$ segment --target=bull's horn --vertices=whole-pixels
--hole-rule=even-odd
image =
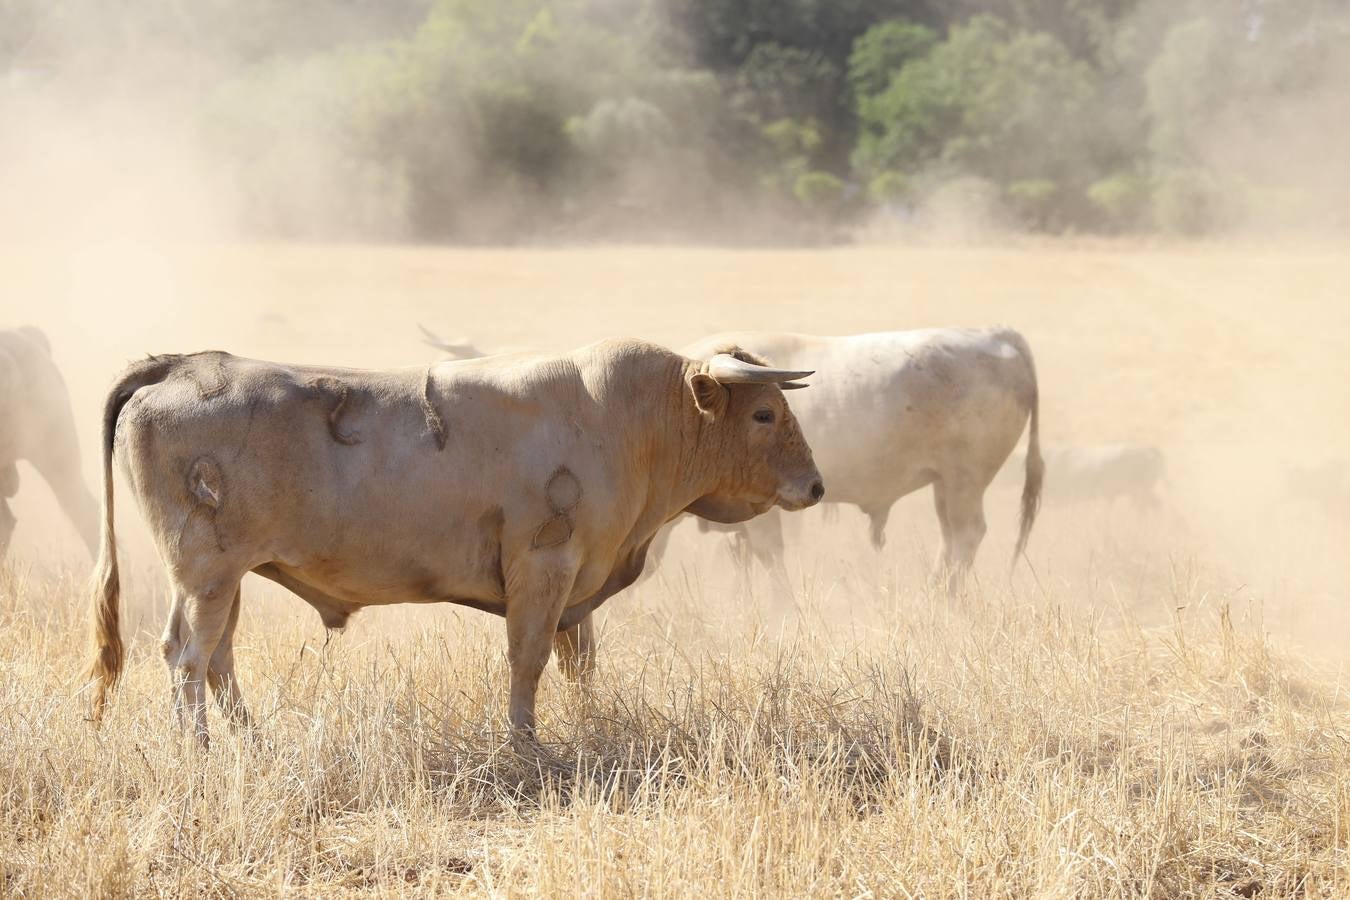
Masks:
[[[716,354],[708,361],[708,374],[722,383],[771,383],[785,386],[789,383],[813,375],[814,371],[783,370],[754,364],[743,361],[729,354]]]

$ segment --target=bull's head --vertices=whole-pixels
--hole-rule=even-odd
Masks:
[[[813,372],[773,369],[744,351],[734,349],[712,356],[704,370],[690,376],[688,382],[696,406],[715,432],[717,485],[712,492],[691,504],[687,511],[706,519],[724,523],[742,522],[777,505],[789,510],[805,509],[819,501],[825,490],[810,449],[786,401],[783,390],[807,387],[798,381]]]

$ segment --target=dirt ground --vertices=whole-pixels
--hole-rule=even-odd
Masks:
[[[98,470],[95,436],[104,389],[123,363],[148,353],[220,349],[265,359],[372,367],[427,364],[438,353],[420,344],[416,324],[493,349],[570,347],[609,336],[638,336],[675,347],[713,331],[754,328],[837,334],[946,325],[1013,325],[1030,340],[1040,374],[1043,441],[1056,446],[1130,441],[1161,447],[1169,469],[1163,509],[1144,514],[1127,504],[1046,507],[1031,539],[1030,564],[1006,575],[1015,522],[1014,493],[993,489],[974,596],[947,598],[926,585],[937,534],[927,493],[900,501],[882,557],[868,547],[864,519],[851,512],[793,516],[790,567],[804,613],[785,628],[767,626],[764,606],[738,589],[722,539],[683,525],[659,577],[607,604],[599,687],[581,697],[550,675],[540,703],[544,734],[580,762],[565,776],[542,775],[501,747],[505,640],[498,620],[469,610],[393,608],[364,612],[331,644],[309,607],[277,589],[246,581],[238,667],[263,721],[263,738],[220,743],[204,761],[181,749],[168,731],[166,680],[153,637],[163,623],[163,589],[132,503],[119,507],[131,577],[123,628],[132,638],[132,668],[111,719],[96,737],[80,718],[85,560],[45,489],[24,469],[14,550],[0,577],[0,882],[8,893],[397,893],[949,896],[1269,896],[1344,892],[1350,797],[1350,712],[1342,696],[1350,636],[1350,509],[1336,491],[1291,493],[1295,468],[1350,460],[1350,256],[1344,248],[1069,246],[727,250],[707,248],[448,249],[396,247],[198,246],[167,249],[112,243],[75,250],[38,246],[0,248],[0,324],[43,327],[70,385],[92,485]]]

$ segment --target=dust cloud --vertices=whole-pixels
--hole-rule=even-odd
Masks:
[[[261,51],[213,36],[155,29],[74,3],[70,19],[38,19],[17,64],[0,76],[0,293],[3,324],[43,327],[70,385],[90,481],[95,484],[98,412],[106,385],[125,362],[148,353],[216,348],[263,358],[372,367],[423,364],[437,355],[420,344],[416,323],[485,346],[563,348],[608,336],[635,335],[675,347],[712,331],[751,328],[833,333],[948,325],[1012,324],[1028,336],[1040,368],[1045,441],[1066,446],[1131,441],[1159,446],[1168,462],[1167,509],[1154,519],[1124,507],[1046,508],[1031,541],[1035,583],[1024,569],[1014,577],[1054,597],[1110,607],[1125,594],[1154,597],[1178,579],[1203,578],[1248,596],[1269,627],[1339,656],[1350,636],[1349,512],[1332,489],[1294,491],[1298,472],[1350,462],[1350,372],[1348,364],[1350,258],[1336,237],[1300,244],[1290,236],[1343,226],[1350,190],[1343,161],[1350,138],[1341,60],[1290,92],[1228,97],[1213,106],[1192,141],[1218,172],[1265,185],[1281,216],[1256,203],[1231,239],[1170,243],[1156,238],[1035,240],[1007,234],[982,210],[971,225],[958,203],[939,229],[942,244],[910,229],[899,244],[812,250],[729,250],[706,247],[577,246],[509,250],[384,243],[407,235],[410,199],[376,175],[351,169],[324,129],[323,109],[299,108],[320,94],[325,72],[314,72],[318,95],[275,95],[261,139],[202,127],[203,110],[221,108],[220,86]],[[871,553],[860,520],[846,511],[831,521],[814,512],[794,518],[793,571],[839,603],[867,592],[916,589],[936,551],[936,528],[926,494],[901,501],[885,557]],[[30,469],[24,471],[15,557],[78,559],[74,536]],[[994,489],[989,498],[990,533],[981,552],[981,578],[1003,583],[1014,521],[1013,498]],[[284,142],[283,165],[264,180],[276,194],[270,206],[240,192],[235,176],[258,139]],[[406,36],[418,22],[407,10],[385,17],[364,7],[338,30]],[[719,540],[682,528],[670,571],[699,571],[700,547]],[[278,43],[304,42],[304,22],[263,29]],[[136,512],[126,503],[118,513],[134,532]],[[278,243],[276,235],[300,235],[313,243]],[[635,165],[628,178],[640,183],[651,175]],[[134,548],[151,570],[147,545]]]

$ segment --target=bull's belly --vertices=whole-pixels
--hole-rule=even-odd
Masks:
[[[357,566],[331,560],[306,566],[290,566],[275,562],[265,564],[252,570],[257,574],[275,581],[309,603],[319,614],[326,627],[342,628],[353,613],[365,607],[410,603],[450,602],[502,615],[506,604],[494,587],[484,581],[453,579],[438,575],[429,568],[414,565],[400,571],[391,567]]]
[[[351,614],[362,607],[412,603],[452,603],[505,616],[507,601],[497,551],[465,559],[448,548],[444,553],[388,559],[359,554],[330,553],[323,556],[294,556],[288,561],[277,559],[252,570],[283,585],[314,606],[329,627],[340,627]],[[594,557],[580,566],[564,606],[569,608],[587,603],[604,588],[615,567],[612,560]]]
[[[454,572],[438,571],[435,567],[411,561],[395,566],[343,561],[321,561],[306,566],[294,567],[278,564],[278,568],[334,598],[360,606],[439,602],[466,599],[487,603],[501,602],[503,598],[497,585],[485,579]]]
[[[482,606],[500,606],[504,600],[500,542],[495,516],[483,516],[493,521],[474,523],[473,516],[457,524],[440,515],[439,531],[426,524],[437,520],[411,509],[401,523],[388,516],[369,515],[359,528],[347,521],[340,527],[312,527],[308,533],[288,522],[263,543],[252,570],[276,580],[311,603],[324,615],[323,604],[337,606],[350,612],[361,607],[405,603],[468,602]]]

